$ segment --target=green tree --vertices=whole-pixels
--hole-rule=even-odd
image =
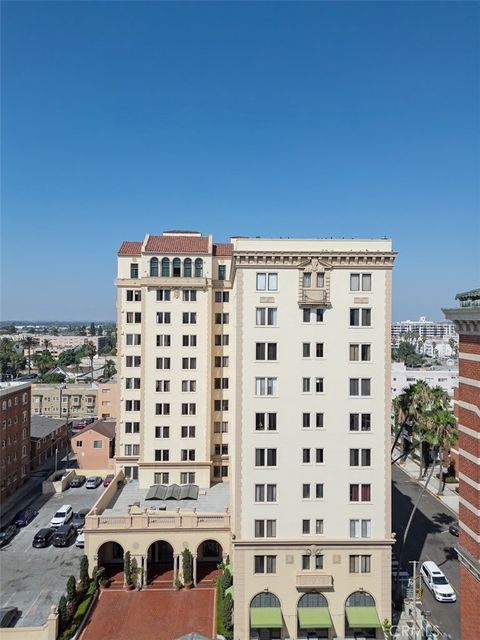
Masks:
[[[30,336],[27,336],[23,341],[22,343],[23,347],[27,349],[28,353],[28,358],[27,362],[28,368],[28,372],[30,375],[31,371],[31,352],[32,348],[38,344],[38,341],[34,338]]]
[[[233,600],[231,594],[227,593],[225,596],[223,608],[223,625],[225,634],[228,639],[232,638],[233,632]]]
[[[74,349],[67,349],[59,354],[58,359],[58,364],[62,366],[69,366],[75,363],[75,357],[76,353]]]
[[[103,372],[105,377],[109,379],[113,377],[117,372],[114,361],[110,359],[109,359],[105,361],[105,364]]]
[[[50,339],[46,338],[42,341],[45,352],[46,350],[47,352],[52,345],[52,341]]]
[[[128,586],[129,585],[133,584],[132,571],[131,560],[131,556],[129,551],[126,551],[124,555],[124,568],[125,582]]]
[[[36,366],[40,374],[44,374],[55,365],[55,360],[49,350],[46,350],[35,353],[33,359]]]
[[[416,352],[415,346],[410,342],[403,340],[393,351],[392,356],[393,360],[399,362],[404,362],[407,367],[412,367],[421,366],[424,362],[424,358]]]
[[[59,620],[59,630],[62,631],[66,628],[68,624],[67,609],[67,601],[64,595],[62,595],[59,601],[58,605],[57,610]]]
[[[39,383],[50,384],[59,384],[65,382],[66,378],[65,374],[61,373],[53,373],[49,374],[47,373],[39,376],[38,381]]]
[[[433,448],[434,456],[434,460],[432,466],[434,469],[436,460],[438,457],[439,467],[439,481],[437,495],[443,495],[443,458],[445,450],[449,450],[456,442],[458,438],[458,432],[456,428],[456,419],[449,409],[442,408],[440,409],[435,409],[429,412],[426,417],[426,426],[424,438]]]
[[[85,354],[90,360],[91,381],[93,384],[93,360],[97,352],[95,345],[91,342],[88,342],[85,346],[84,348]]]
[[[51,335],[56,336],[60,335],[59,334],[58,328],[55,326],[53,326],[51,330]]]
[[[454,356],[457,356],[458,352],[458,342],[452,337],[451,337],[448,342],[449,345],[452,350]]]
[[[86,555],[82,555],[80,562],[80,580],[82,587],[83,592],[88,588],[90,581],[88,569],[88,558]]]
[[[70,602],[75,602],[77,597],[76,582],[75,577],[72,575],[68,578],[67,583],[67,601]]]
[[[185,585],[192,583],[193,569],[193,558],[190,550],[187,548],[182,551],[182,560],[183,580]]]
[[[82,325],[78,330],[78,335],[82,336],[86,336],[87,334],[87,330],[85,325]]]

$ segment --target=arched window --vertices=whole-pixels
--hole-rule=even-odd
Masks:
[[[305,593],[300,599],[298,603],[298,608],[311,608],[328,607],[327,601],[324,595],[320,593],[313,592],[309,593]]]
[[[345,607],[375,607],[375,601],[373,597],[367,592],[362,591],[358,591],[353,593],[347,598]]]
[[[180,258],[177,257],[173,259],[173,276],[176,277],[180,277],[181,275],[181,262]]]
[[[162,277],[169,277],[170,275],[170,261],[167,257],[162,259],[161,268],[161,273]]]
[[[184,260],[184,277],[192,277],[192,261],[189,257]]]
[[[198,257],[195,261],[195,277],[202,277],[203,275],[203,260],[199,258]]]
[[[250,608],[273,608],[271,607],[280,608],[280,602],[277,596],[269,592],[264,592],[256,595],[251,601]]]
[[[150,276],[155,277],[159,276],[159,262],[157,258],[153,257],[150,261]]]

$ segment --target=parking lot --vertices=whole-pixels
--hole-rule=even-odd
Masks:
[[[75,539],[67,548],[56,548],[52,546],[42,549],[32,548],[32,540],[38,530],[49,525],[50,519],[62,504],[71,504],[75,513],[80,509],[92,507],[105,488],[101,485],[96,489],[75,488],[67,490],[63,493],[40,497],[31,505],[40,512],[26,527],[20,529],[11,542],[0,550],[0,607],[15,606],[21,611],[21,616],[16,626],[27,626],[44,624],[50,612],[50,607],[57,604],[61,596],[65,591],[66,581],[70,575],[79,576],[79,560],[84,550],[75,546]]]

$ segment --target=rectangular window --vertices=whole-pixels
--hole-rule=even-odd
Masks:
[[[137,263],[131,263],[130,266],[130,278],[134,279],[138,278],[139,274],[139,268]]]
[[[169,289],[162,288],[156,290],[156,300],[159,301],[170,301],[171,299],[171,290]]]
[[[197,291],[195,290],[186,289],[182,291],[182,297],[183,301],[191,301],[193,302],[197,300]]]
[[[170,404],[168,403],[156,403],[155,408],[155,414],[158,415],[170,415]]]
[[[323,570],[324,566],[324,556],[322,555],[316,555],[315,558],[315,569],[319,570]]]
[[[361,347],[361,361],[365,362],[371,360],[371,345],[369,344],[362,344]]]
[[[361,416],[361,430],[364,431],[371,431],[371,414],[369,413],[362,413]]]
[[[324,343],[316,343],[316,358],[323,358],[324,356]]]
[[[302,570],[309,570],[310,568],[310,564],[311,556],[309,555],[305,555],[305,554],[301,556],[302,560]]]
[[[303,318],[303,322],[305,323],[309,323],[311,314],[310,312],[310,308],[304,308],[302,312]]]
[[[317,288],[324,288],[325,284],[325,275],[326,274],[318,272],[316,276],[316,284]]]
[[[214,400],[214,410],[217,411],[228,411],[229,407],[229,405],[228,400]]]
[[[158,357],[160,358],[156,358],[156,368],[160,370],[169,370],[171,367],[171,359],[166,357]]]
[[[371,555],[349,555],[349,569],[350,573],[371,573]]]
[[[358,396],[367,397],[371,395],[371,379],[367,378],[363,379],[354,378],[350,378],[349,383],[349,388],[350,396]]]
[[[310,453],[310,449],[308,448],[303,448],[302,451],[302,462],[305,463],[310,463],[311,459]]]
[[[310,413],[303,413],[302,416],[302,427],[305,428],[309,428],[310,426]]]
[[[360,291],[360,274],[350,274],[350,291],[351,291],[355,292]]]
[[[350,502],[371,502],[371,484],[350,484]]]
[[[218,280],[225,280],[226,278],[226,266],[224,265],[218,265]]]
[[[155,429],[155,437],[158,438],[169,438],[170,436],[170,427],[168,426],[156,426]]]
[[[141,301],[141,290],[136,290],[128,289],[130,290],[126,290],[126,300],[129,301]]]
[[[167,472],[158,472],[154,473],[154,484],[169,484],[169,473]]]
[[[270,555],[264,556],[260,556],[254,555],[254,573],[258,573],[263,574],[263,573],[272,574],[276,573],[276,556]]]
[[[324,389],[324,379],[322,378],[317,378],[319,377],[315,378],[315,392],[318,393],[323,393]]]
[[[350,538],[371,538],[371,520],[367,519],[355,519],[350,521]]]
[[[256,291],[278,291],[278,273],[256,273]]]
[[[304,273],[303,276],[303,287],[305,288],[309,288],[311,287],[312,275],[311,273]]]
[[[351,273],[350,276],[350,291],[354,292],[363,291],[371,291],[371,273],[365,273],[362,274],[358,273]]]
[[[323,499],[324,495],[324,484],[322,483],[316,483],[315,488],[316,486],[316,491],[315,495],[316,499]]]
[[[316,428],[324,428],[324,413],[316,413]]]
[[[316,463],[323,463],[324,461],[324,449],[322,448],[316,448]]]
[[[302,522],[302,534],[310,534],[310,520],[306,519],[303,519]]]
[[[155,461],[169,461],[169,450],[155,450]]]
[[[316,535],[323,535],[324,531],[324,523],[323,519],[316,519],[315,522],[315,531]]]
[[[277,395],[277,378],[255,378],[255,392],[257,396],[272,396]]]
[[[274,431],[277,429],[277,413],[255,413],[255,428],[257,431],[261,431],[265,430]]]
[[[140,422],[133,422],[129,421],[125,423],[125,433],[139,433],[140,431]]]
[[[311,357],[310,356],[310,343],[303,343],[302,346],[302,357],[307,358]]]
[[[183,312],[182,315],[182,323],[185,324],[196,324],[197,320],[197,314],[194,312]]]
[[[171,322],[171,313],[169,312],[157,312],[156,315],[156,320],[157,324],[170,324]]]
[[[126,367],[140,367],[141,365],[141,356],[126,356]]]
[[[304,378],[306,377],[302,378],[302,391],[303,393],[307,393],[310,392],[310,378]]]
[[[364,308],[362,309],[361,310],[361,322],[362,326],[371,326],[371,309],[369,308]]]
[[[309,499],[310,497],[310,484],[307,483],[302,485],[302,498],[305,499]]]
[[[171,345],[171,336],[168,334],[159,334],[161,335],[156,335],[156,346],[165,347],[170,347]]]
[[[126,334],[126,345],[129,346],[137,346],[141,345],[141,334]]]
[[[273,361],[277,360],[277,343],[256,343],[256,360],[266,360]]]

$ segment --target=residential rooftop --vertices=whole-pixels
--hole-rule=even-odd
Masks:
[[[31,418],[31,439],[36,440],[40,440],[56,431],[67,423],[66,419],[60,418],[53,418],[42,416],[33,415]]]
[[[115,496],[104,512],[105,515],[121,514],[124,515],[129,513],[129,507],[136,506],[153,510],[158,510],[174,512],[178,509],[183,512],[192,512],[195,508],[197,512],[204,513],[224,513],[226,509],[230,507],[230,499],[229,497],[230,487],[228,482],[219,483],[207,489],[200,489],[197,500],[186,499],[182,500],[146,500],[146,498],[149,488],[140,488],[137,480],[132,480],[127,482]]]

